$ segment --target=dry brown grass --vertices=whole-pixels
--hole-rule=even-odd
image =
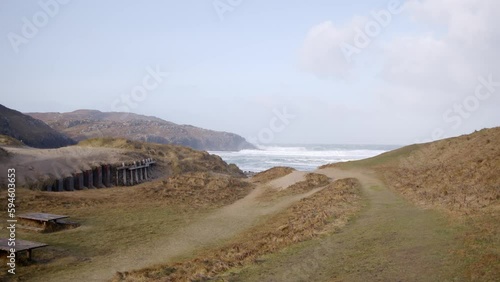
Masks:
[[[73,230],[67,230],[48,233],[38,233],[18,230],[18,238],[28,240],[47,243],[49,247],[35,251],[36,262],[18,264],[23,270],[15,276],[23,281],[34,275],[48,277],[52,275],[75,275],[87,271],[91,271],[89,261],[111,260],[146,239],[152,242],[158,242],[171,235],[177,230],[221,206],[228,205],[245,196],[253,189],[253,185],[241,179],[221,174],[190,173],[171,177],[171,180],[157,180],[132,187],[118,187],[59,193],[35,191],[23,188],[17,189],[16,210],[19,214],[27,212],[44,212],[69,215],[71,221],[79,222],[81,226]],[[5,264],[0,269],[0,282],[9,278]],[[0,196],[1,207],[6,210],[7,194],[3,192]],[[2,236],[8,235],[4,229]],[[0,220],[7,220],[3,215]],[[100,268],[94,265],[95,271]]]
[[[379,170],[383,173],[385,181],[402,194],[418,203],[439,208],[456,214],[495,213],[500,212],[500,128],[483,130],[473,134],[426,144],[422,148],[395,162],[380,166]]]
[[[24,146],[24,144],[18,140],[12,137],[5,135],[0,134],[0,145],[5,146]]]
[[[245,196],[253,189],[253,185],[246,181],[228,175],[203,172],[190,172],[170,177],[159,185],[154,186],[144,189],[140,196],[153,199],[160,201],[176,203],[177,205],[184,204],[192,208],[212,206],[213,207],[228,205]]]
[[[284,196],[291,195],[295,195],[305,193],[310,191],[316,188],[322,187],[327,185],[331,182],[330,178],[322,174],[313,173],[309,173],[305,175],[305,180],[297,182],[289,186],[284,189],[278,190],[274,187],[266,187],[268,189],[259,196],[259,200],[264,201],[271,201]]]
[[[456,254],[468,265],[464,269],[471,281],[495,281],[500,275],[500,127],[489,129],[485,129],[471,134],[430,143],[409,146],[372,158],[360,161],[329,165],[341,168],[369,167],[377,171],[386,184],[411,201],[426,208],[434,208],[445,212],[457,220],[465,222],[466,232],[458,239],[463,241],[463,249]]]
[[[213,208],[230,204],[246,196],[254,188],[251,183],[228,175],[203,172],[193,172],[173,176],[164,180],[159,179],[151,182],[147,182],[133,187],[119,187],[111,189],[105,188],[99,189],[58,193],[48,192],[32,191],[25,189],[19,190],[19,195],[16,199],[16,205],[19,210],[26,211],[46,212],[63,211],[68,212],[103,206],[127,205],[132,198],[136,202],[141,203],[146,202],[173,205],[190,209],[195,209],[200,207]],[[7,194],[1,194],[0,198],[1,206],[6,209],[7,199]]]
[[[379,166],[378,170],[388,184],[407,198],[420,205],[439,209],[466,222],[467,231],[457,239],[463,241],[463,248],[456,253],[463,261],[467,262],[464,270],[471,281],[495,281],[500,275],[500,128],[494,128],[455,138],[448,139],[426,144],[419,149],[391,164]]]
[[[295,169],[288,167],[274,167],[272,168],[258,173],[253,176],[251,180],[256,183],[266,183],[270,181],[287,175],[295,171]]]
[[[298,242],[307,240],[326,232],[330,232],[345,225],[352,216],[360,210],[360,184],[358,180],[349,178],[336,181],[320,191],[307,198],[303,199],[286,210],[268,220],[264,226],[257,226],[236,239],[231,243],[216,250],[207,251],[196,258],[187,261],[162,265],[137,271],[117,273],[112,281],[205,281],[221,275],[229,269],[252,263],[259,257],[266,254],[272,253]]]
[[[50,184],[54,183],[55,179],[70,176],[74,173],[104,164],[109,164],[119,166],[123,163],[127,164],[147,158],[152,158],[157,162],[152,172],[153,178],[182,174],[188,172],[214,172],[244,178],[243,172],[234,164],[227,164],[218,156],[180,146],[153,144],[141,142],[136,142],[123,139],[92,139],[81,142],[78,146],[72,146],[50,150],[42,149],[5,147],[9,157],[5,158],[6,153],[0,150],[0,157],[2,161],[0,165],[0,171],[14,166],[18,172],[17,185],[39,190]],[[0,184],[7,182],[6,175],[0,175]]]
[[[424,144],[412,145],[365,160],[325,165],[321,168],[335,167],[346,168],[366,167],[376,170],[388,185],[412,201],[423,206],[436,208],[457,215],[469,215],[477,213],[499,214],[500,207],[500,127],[496,128],[486,129],[471,134]]]
[[[315,188],[321,187],[329,184],[331,179],[325,175],[324,174],[312,173],[308,173],[306,176],[306,180],[298,182],[292,185],[285,189],[280,191],[280,193],[285,194],[300,194],[306,192],[307,192]]]
[[[466,278],[470,281],[497,281],[500,276],[500,229],[499,224],[500,218],[497,214],[493,215],[489,214],[475,214],[464,218],[468,227],[466,231],[460,236],[457,239],[463,242],[463,247],[455,253],[460,260],[466,262],[464,270]]]
[[[190,172],[217,172],[239,177],[245,177],[244,173],[234,164],[227,164],[218,156],[210,154],[204,151],[199,151],[186,147],[175,145],[169,145],[149,143],[117,138],[98,138],[94,139],[88,139],[78,143],[79,146],[88,147],[102,147],[124,149],[130,150],[132,152],[138,152],[151,157],[158,161],[160,166],[168,172],[168,175],[175,175]]]

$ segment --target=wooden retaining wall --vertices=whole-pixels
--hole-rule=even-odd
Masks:
[[[103,188],[117,186],[132,186],[147,181],[152,178],[152,169],[156,162],[153,159],[149,158],[131,163],[123,163],[120,165],[105,164],[88,170],[76,172],[71,176],[57,179],[51,183],[44,186],[43,190],[56,192],[65,191],[71,191],[88,189]]]

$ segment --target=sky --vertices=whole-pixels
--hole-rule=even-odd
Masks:
[[[157,117],[180,124],[189,124],[209,129],[237,133],[257,144],[279,143],[352,144],[410,144],[456,136],[489,127],[500,126],[500,18],[500,0],[393,0],[347,1],[325,0],[298,1],[288,0],[215,0],[143,1],[50,0],[28,1],[6,0],[0,2],[0,104],[24,112],[68,112],[80,109],[130,112]]]

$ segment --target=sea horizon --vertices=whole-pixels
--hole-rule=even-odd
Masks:
[[[219,156],[228,163],[235,163],[242,171],[259,172],[278,166],[282,166],[291,167],[298,170],[308,171],[312,171],[325,164],[357,160],[368,158],[402,147],[401,145],[358,144],[268,144],[264,145],[257,145],[257,149],[247,149],[239,151],[209,151],[210,154],[214,154]]]

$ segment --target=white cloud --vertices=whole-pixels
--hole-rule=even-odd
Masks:
[[[432,99],[431,106],[449,103],[473,92],[479,76],[486,76],[492,73],[495,80],[500,80],[500,63],[498,53],[500,35],[496,28],[500,23],[496,15],[500,2],[493,0],[474,1],[470,0],[434,0],[420,1],[415,0],[407,2],[406,10],[418,24],[422,22],[435,26],[442,25],[445,29],[445,34],[429,33],[396,38],[384,45],[384,58],[385,64],[381,75],[387,83],[383,91],[387,95],[399,96],[402,90],[413,94],[415,99]],[[397,92],[392,90],[395,86],[399,88]]]
[[[385,88],[399,88],[394,95],[397,96],[411,93],[413,100],[419,100],[423,98],[431,98],[435,102],[444,102],[455,96],[458,92],[471,86],[477,79],[476,70],[472,69],[462,51],[442,40],[438,40],[430,35],[423,35],[414,37],[401,37],[384,46],[384,65],[381,75],[385,82],[383,91],[391,90]]]
[[[500,80],[500,64],[498,52],[500,48],[500,20],[497,15],[500,10],[500,1],[492,0],[408,0],[404,7],[405,14],[414,20],[414,25],[421,25],[428,30],[418,34],[406,34],[390,37],[385,41],[370,45],[371,54],[381,54],[379,61],[383,63],[379,76],[384,81],[383,86],[378,93],[388,99],[392,96],[397,101],[411,105],[416,101],[431,98],[436,106],[461,97],[468,92],[473,91],[478,77],[492,74],[496,80]],[[340,48],[343,42],[351,42],[368,18],[354,17],[350,22],[342,26],[327,21],[311,28],[304,41],[300,54],[301,68],[322,78],[332,78],[344,79],[357,76],[359,61],[348,63]],[[371,58],[364,58],[365,61],[376,61]]]
[[[348,62],[340,47],[343,42],[351,42],[355,36],[355,30],[361,28],[366,19],[359,17],[354,17],[351,22],[343,26],[336,25],[330,21],[326,21],[311,28],[307,35],[300,52],[300,66],[303,70],[314,74],[321,78],[348,78],[354,65]]]
[[[422,1],[412,0],[407,2],[406,7],[412,14],[414,20],[447,25],[448,31],[448,38],[462,41],[462,43],[473,45],[479,41],[488,40],[492,39],[490,35],[498,36],[499,31],[495,27],[498,23],[497,18],[498,10],[500,6],[500,2],[493,0],[454,0]]]
[[[339,79],[359,77],[358,83],[364,83],[366,78],[378,78],[377,86],[367,94],[376,96],[380,104],[370,106],[380,119],[379,130],[398,128],[400,135],[409,138],[428,138],[433,129],[439,128],[448,136],[464,133],[487,126],[499,124],[500,89],[496,89],[487,100],[480,100],[477,110],[470,111],[460,118],[462,123],[459,128],[449,121],[450,114],[457,118],[460,114],[455,109],[474,95],[480,77],[486,78],[491,76],[495,83],[500,81],[500,19],[497,15],[500,11],[500,1],[494,0],[410,0],[405,3],[404,11],[398,24],[404,24],[396,29],[389,26],[384,38],[373,43],[367,49],[371,50],[350,64],[347,63],[339,47],[342,42],[352,40],[359,23],[354,20],[342,27],[327,21],[312,28],[305,39],[300,57],[303,69],[322,77],[333,77]],[[448,120],[444,118],[446,112],[451,109],[455,112],[448,113]],[[413,24],[416,28],[408,28],[407,24]]]

